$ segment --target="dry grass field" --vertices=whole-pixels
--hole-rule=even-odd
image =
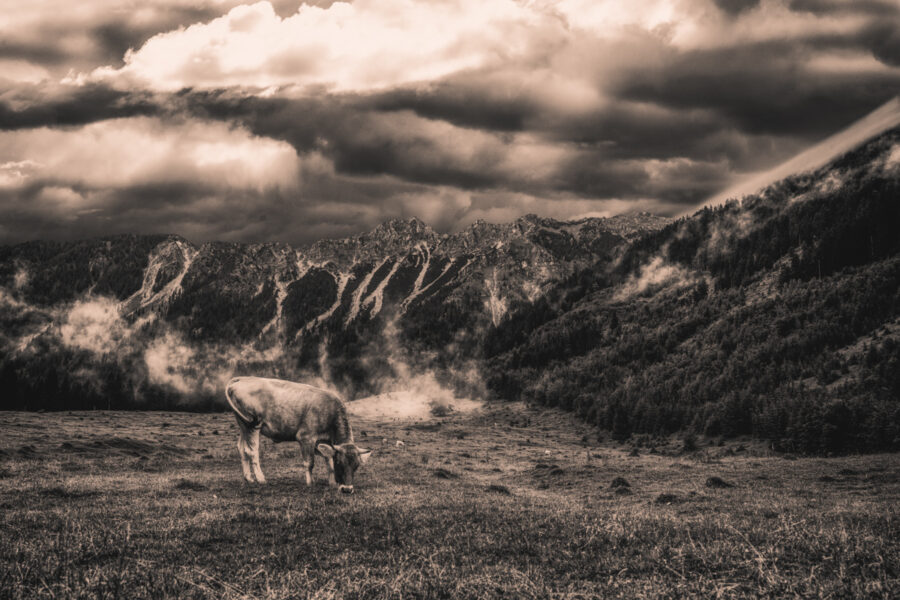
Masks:
[[[426,423],[354,421],[357,441],[377,452],[357,477],[357,494],[342,496],[324,484],[324,466],[316,464],[317,485],[305,488],[299,474],[297,445],[262,442],[262,467],[271,483],[263,488],[242,483],[236,447],[236,427],[230,415],[138,412],[0,413],[0,598],[570,598],[780,597],[900,598],[900,457],[892,455],[828,458],[795,458],[772,455],[754,444],[701,445],[695,452],[681,452],[681,440],[644,441],[639,449],[598,440],[594,431],[562,413],[506,404],[467,415],[450,415]]]

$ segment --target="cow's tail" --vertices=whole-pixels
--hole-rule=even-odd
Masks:
[[[232,382],[229,382],[225,389],[225,393],[227,401],[235,415],[248,426],[252,427],[256,424],[255,420],[248,417],[238,407],[233,397]]]

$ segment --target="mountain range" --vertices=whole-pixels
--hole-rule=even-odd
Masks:
[[[398,369],[405,373],[438,370],[447,378],[448,369],[461,367],[460,356],[475,357],[485,331],[503,321],[509,311],[527,305],[562,278],[612,256],[634,240],[669,223],[669,219],[642,213],[608,218],[590,218],[565,222],[528,215],[507,224],[476,223],[456,234],[439,234],[417,219],[387,221],[366,234],[295,248],[285,244],[206,243],[199,246],[177,236],[122,236],[69,243],[33,242],[0,248],[0,295],[3,319],[4,382],[14,393],[5,397],[7,406],[64,407],[106,405],[161,407],[204,404],[198,398],[216,394],[232,373],[249,372],[316,381],[339,389],[350,398],[382,390],[388,380],[397,386]],[[56,374],[44,385],[47,370]],[[35,381],[41,392],[29,393]]]
[[[177,236],[125,236],[68,243],[34,242],[0,248],[0,380],[4,408],[212,408],[220,405],[221,384],[236,372],[314,381],[338,389],[351,398],[423,382],[452,393],[525,400],[572,410],[620,438],[689,432],[715,436],[752,435],[770,440],[774,448],[803,452],[900,450],[900,129],[894,126],[815,169],[790,175],[757,192],[676,220],[643,213],[565,222],[529,215],[506,224],[478,222],[455,234],[439,234],[417,219],[388,221],[366,234],[296,248],[283,244],[206,243],[199,246]]]

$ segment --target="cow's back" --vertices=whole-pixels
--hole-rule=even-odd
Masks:
[[[227,397],[240,418],[251,420],[252,425],[261,427],[263,434],[276,440],[293,440],[299,432],[321,435],[338,443],[352,439],[343,402],[337,395],[329,391],[306,384],[275,379],[255,377],[238,377],[231,380],[226,388]]]

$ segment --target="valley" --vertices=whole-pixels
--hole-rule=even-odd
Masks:
[[[900,317],[900,190],[900,129],[893,127],[813,171],[793,174],[754,194],[674,220],[643,213],[563,222],[528,214],[504,225],[479,221],[453,234],[437,233],[419,219],[393,219],[364,234],[295,248],[282,244],[192,243],[176,236],[124,236],[67,243],[33,242],[0,248],[0,383],[5,391],[2,409],[62,410],[87,408],[222,411],[221,389],[233,375],[267,376],[307,382],[336,390],[350,400],[411,389],[415,380],[428,379],[433,397],[509,400],[568,410],[622,441],[636,435],[751,436],[782,452],[819,455],[900,450],[900,341],[895,324]]]

